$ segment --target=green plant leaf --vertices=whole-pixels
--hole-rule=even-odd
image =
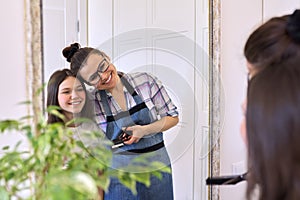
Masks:
[[[29,100],[25,100],[27,101],[22,101],[17,104],[20,105],[25,105],[23,104],[28,105],[32,103],[33,102]]]
[[[11,120],[10,119],[6,120],[0,121],[0,132],[3,132],[7,130],[18,130],[19,128],[20,123],[16,120]]]
[[[135,180],[144,184],[148,187],[150,186],[150,173],[131,173],[130,176],[133,180]]]
[[[0,186],[0,194],[1,200],[9,200],[9,195],[7,191],[6,191],[4,187]]]
[[[7,150],[11,147],[9,146],[6,146],[2,147],[2,150]]]
[[[47,177],[48,186],[46,192],[51,195],[52,195],[53,199],[66,199],[64,198],[62,197],[68,197],[67,199],[70,199],[70,197],[77,197],[74,199],[95,199],[98,194],[98,191],[96,183],[92,177],[86,173],[78,171],[61,171],[63,172],[48,174]],[[57,194],[58,193],[61,195],[57,196]],[[76,194],[76,196],[72,195]]]
[[[18,151],[19,146],[21,145],[22,141],[19,141],[15,144],[14,151]]]
[[[61,110],[61,108],[59,106],[51,105],[47,107],[46,110],[47,112],[51,112],[53,110]]]
[[[27,115],[20,118],[21,121],[25,120],[29,120],[33,118],[33,116],[31,115]]]
[[[43,91],[47,84],[48,83],[43,83],[41,87],[37,89],[39,90],[36,91],[36,95],[38,95],[42,94]]]
[[[92,122],[90,119],[84,118],[73,118],[73,119],[67,122],[66,125],[67,126],[74,124],[78,124]]]
[[[47,112],[58,117],[63,120],[64,118],[65,120],[65,116],[58,111],[62,109],[61,108],[57,106],[48,106],[46,110]]]
[[[35,192],[29,195],[28,199],[40,199],[55,200],[68,199],[85,200],[94,198],[95,192],[97,188],[108,189],[111,177],[117,178],[122,184],[130,189],[135,194],[137,193],[136,188],[137,181],[148,186],[151,184],[149,177],[153,175],[161,179],[161,172],[170,172],[170,169],[165,167],[163,163],[155,162],[149,162],[153,159],[151,154],[145,154],[145,156],[140,156],[122,170],[114,170],[110,168],[112,159],[111,141],[107,140],[102,132],[94,131],[85,131],[81,134],[91,143],[87,145],[75,137],[75,133],[73,129],[67,128],[65,123],[58,123],[48,124],[43,113],[35,113],[38,118],[37,124],[32,124],[31,116],[26,116],[17,120],[4,120],[0,121],[0,131],[14,130],[23,133],[27,140],[28,148],[24,150],[19,148],[20,142],[13,146],[4,146],[0,161],[0,198],[9,199],[13,196],[15,196],[27,186],[27,189]],[[49,106],[46,111],[62,118],[59,107],[55,106]],[[84,123],[88,122],[85,118],[71,121],[70,123]],[[130,173],[126,170],[138,170],[146,173]],[[2,187],[7,184],[11,187]],[[93,185],[90,187],[85,187],[88,185]]]
[[[136,185],[136,181],[133,181],[133,180],[128,177],[130,176],[121,176],[123,177],[118,177],[121,183],[125,186],[129,188],[132,192],[132,193],[136,195],[137,194]]]

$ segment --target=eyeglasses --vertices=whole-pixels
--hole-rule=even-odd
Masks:
[[[101,79],[101,75],[107,71],[111,63],[110,63],[105,57],[100,63],[98,66],[97,71],[89,77],[86,81],[89,85],[94,85],[98,84],[98,83]]]

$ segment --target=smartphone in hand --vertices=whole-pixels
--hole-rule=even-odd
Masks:
[[[118,136],[119,137],[113,140],[112,141],[114,145],[112,145],[112,149],[118,148],[125,145],[124,142],[125,141],[129,140],[131,137],[130,131],[126,131],[125,133],[124,131]]]

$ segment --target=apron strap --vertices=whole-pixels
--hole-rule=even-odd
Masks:
[[[124,73],[123,72],[119,72],[119,76],[123,84],[127,90],[131,95],[136,103],[137,104],[139,104],[143,102],[143,101],[139,95],[137,93],[132,86],[124,76],[123,77]]]
[[[101,91],[97,91],[100,93],[101,101],[103,101],[103,105],[102,103],[105,112],[107,116],[112,116],[112,113],[108,103],[106,91],[105,93],[105,90],[99,90]]]
[[[118,151],[113,149],[113,153],[115,154],[124,155],[128,155],[137,154],[148,153],[156,151],[164,147],[165,145],[164,146],[164,141],[162,141],[152,146],[141,149],[132,149],[123,151],[115,152]]]
[[[124,73],[122,72],[118,72],[118,74],[123,84],[127,90],[133,97],[137,95],[138,95],[134,89],[124,76],[123,77]],[[137,101],[136,103],[138,103]]]

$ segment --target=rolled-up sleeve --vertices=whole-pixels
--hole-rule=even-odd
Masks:
[[[151,99],[155,106],[157,111],[157,114],[161,116],[160,117],[168,116],[172,116],[173,117],[178,116],[178,112],[177,108],[173,102],[172,101],[166,89],[158,78],[150,74],[149,75],[149,79],[151,90]]]

